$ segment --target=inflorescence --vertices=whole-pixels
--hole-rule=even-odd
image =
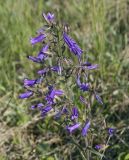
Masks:
[[[94,70],[98,68],[98,64],[91,64],[90,62],[86,61],[83,62],[82,56],[84,52],[75,41],[68,35],[69,33],[65,26],[60,26],[56,21],[54,14],[50,13],[47,14],[43,13],[43,17],[47,23],[44,27],[39,29],[37,33],[36,37],[29,39],[32,46],[39,44],[37,43],[43,44],[37,56],[28,56],[27,58],[31,61],[40,64],[42,68],[36,72],[39,77],[35,79],[31,79],[25,78],[23,83],[26,90],[25,92],[19,95],[19,99],[25,99],[36,96],[40,99],[34,103],[31,107],[32,110],[39,110],[39,111],[43,117],[53,112],[56,120],[62,117],[66,117],[64,119],[66,123],[64,128],[71,133],[76,130],[80,128],[82,136],[86,136],[91,125],[91,121],[90,116],[86,118],[84,123],[82,124],[83,119],[81,119],[81,115],[79,115],[79,107],[75,106],[73,100],[67,93],[68,92],[67,88],[69,88],[68,83],[70,77],[72,77],[72,82],[75,86],[76,90],[80,90],[80,94],[79,99],[80,103],[87,105],[89,104],[85,98],[85,93],[92,93],[97,101],[103,106],[103,102],[102,100],[96,91],[92,88],[91,84],[88,80],[88,73],[90,70]],[[109,129],[109,134],[113,134],[113,130]],[[67,54],[68,50],[74,55]],[[95,148],[101,148],[99,145]],[[75,59],[76,63],[72,60]],[[67,51],[66,47],[68,47]]]

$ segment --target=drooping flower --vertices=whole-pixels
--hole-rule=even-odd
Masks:
[[[77,83],[79,87],[82,91],[88,91],[90,87],[89,84],[90,83],[81,83],[80,78],[78,75],[77,79]]]
[[[78,111],[77,107],[73,107],[72,110],[71,120],[77,119],[78,117]]]
[[[90,126],[90,121],[88,120],[85,124],[84,128],[82,130],[82,136],[86,136],[89,128]]]
[[[68,47],[69,47],[70,51],[74,53],[74,54],[78,56],[78,58],[80,58],[83,52],[82,50],[73,39],[64,32],[63,34],[63,38]]]
[[[27,92],[20,94],[19,97],[21,99],[23,99],[31,97],[33,94],[33,92],[31,91],[27,91]]]
[[[69,126],[66,127],[67,130],[71,133],[75,130],[79,128],[81,124],[80,123],[76,123],[76,124]]]
[[[41,34],[36,37],[30,39],[30,43],[33,45],[35,45],[35,44],[43,41],[46,37],[46,35],[42,34]]]
[[[55,18],[54,14],[49,12],[48,14],[47,12],[47,16],[44,12],[43,15],[44,19],[48,22],[46,23],[50,23],[49,24],[53,22]]]
[[[24,84],[25,88],[27,86],[33,87],[37,82],[36,78],[35,80],[31,80],[26,78],[24,80]]]

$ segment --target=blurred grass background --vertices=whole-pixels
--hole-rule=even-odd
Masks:
[[[28,77],[32,78],[35,74],[35,65],[32,63],[28,63],[26,56],[36,54],[35,49],[29,43],[29,39],[31,36],[35,36],[35,31],[39,29],[43,25],[42,12],[54,12],[60,21],[66,22],[70,25],[71,33],[85,51],[91,61],[100,65],[100,69],[97,74],[94,81],[95,85],[98,81],[102,89],[102,95],[107,108],[104,113],[105,119],[108,120],[112,127],[112,124],[119,128],[124,128],[117,140],[113,152],[109,154],[110,160],[129,160],[129,129],[125,128],[129,123],[128,112],[129,114],[129,71],[129,10],[129,0],[71,0],[67,1],[59,0],[0,0],[0,78],[0,159],[14,160],[43,159],[52,160],[63,159],[57,153],[62,153],[59,151],[59,146],[65,151],[63,144],[56,145],[60,140],[59,133],[56,127],[49,126],[49,123],[56,123],[47,121],[42,123],[42,127],[34,117],[30,114],[28,109],[29,103],[25,101],[20,101],[17,97],[22,90],[22,81],[24,77]],[[51,151],[51,144],[54,145],[55,150]],[[31,127],[27,131],[24,126]],[[51,132],[58,133],[53,136]],[[29,123],[35,124],[30,126]]]

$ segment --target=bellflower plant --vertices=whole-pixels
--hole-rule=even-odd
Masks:
[[[99,68],[98,64],[93,64],[85,58],[86,53],[84,49],[82,49],[76,41],[72,37],[74,36],[67,30],[67,26],[57,23],[55,15],[52,13],[43,13],[43,17],[47,24],[38,30],[34,38],[30,38],[30,44],[35,45],[38,43],[41,45],[41,49],[36,56],[29,55],[28,58],[30,61],[30,63],[38,63],[42,65],[37,72],[37,78],[25,78],[23,81],[23,85],[26,91],[18,96],[21,99],[25,99],[34,98],[38,97],[38,101],[35,100],[33,105],[29,108],[33,111],[38,110],[41,115],[41,117],[45,118],[52,113],[54,120],[62,120],[61,124],[65,132],[70,136],[78,134],[80,139],[80,143],[84,143],[84,141],[81,142],[81,139],[84,139],[86,143],[86,148],[81,147],[84,153],[83,157],[87,157],[84,152],[89,152],[91,147],[98,149],[102,148],[97,144],[102,144],[94,141],[96,141],[94,131],[98,129],[96,127],[99,122],[95,122],[92,113],[92,106],[95,102],[100,108],[104,107],[104,103],[90,79],[90,74],[95,70]],[[113,135],[114,131],[113,129],[109,129],[106,135]],[[105,131],[107,130],[105,127]],[[91,136],[93,133],[93,137]]]

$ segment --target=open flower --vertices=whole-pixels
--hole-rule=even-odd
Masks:
[[[63,34],[63,38],[65,42],[69,48],[71,52],[73,52],[76,56],[77,54],[78,58],[80,58],[83,52],[82,50],[76,43],[73,39],[64,32]]]
[[[44,75],[50,70],[48,68],[44,68],[44,69],[38,71],[37,73],[40,75]]]
[[[35,44],[43,41],[46,37],[46,35],[42,34],[41,34],[36,37],[30,39],[30,43],[33,45],[35,45]]]
[[[90,83],[81,83],[80,78],[80,76],[78,76],[77,79],[77,83],[79,87],[82,91],[88,91],[90,87],[89,84]]]
[[[68,109],[64,106],[63,106],[60,111],[57,112],[55,116],[55,119],[57,119],[61,117],[61,115],[65,114],[66,115],[70,114],[69,113]]]
[[[33,92],[31,91],[27,91],[27,92],[20,94],[19,97],[21,99],[23,99],[31,97],[33,94]]]
[[[29,59],[34,62],[39,63],[43,62],[43,59],[44,61],[47,57],[47,53],[49,46],[49,44],[46,45],[42,48],[38,54],[38,56],[37,57],[29,56],[28,55],[28,59]]]
[[[32,110],[37,108],[41,109],[44,105],[41,103],[40,103],[36,105],[32,105],[31,108]]]
[[[86,136],[89,128],[90,126],[90,121],[88,120],[85,124],[84,128],[82,130],[82,136]]]
[[[114,134],[116,130],[115,128],[109,128],[108,131],[109,135],[112,135],[110,136],[114,135]]]
[[[71,120],[77,119],[78,117],[78,111],[77,107],[73,107],[72,110]]]
[[[60,74],[62,69],[61,66],[55,66],[51,67],[51,70],[55,72],[58,72]]]
[[[38,57],[41,61],[47,57],[47,53],[49,46],[49,44],[48,44],[44,46],[39,53],[37,57],[37,59]]]
[[[66,127],[67,130],[71,133],[75,130],[79,128],[81,124],[80,123],[76,123],[76,124],[69,126]]]
[[[47,103],[49,104],[53,104],[54,102],[54,100],[55,96],[59,96],[63,95],[63,91],[61,90],[55,90],[52,85],[51,87],[50,85],[49,90],[49,91],[46,97]]]
[[[35,79],[36,80],[31,80],[26,78],[25,80],[24,78],[24,85],[25,87],[28,86],[32,87],[36,84],[37,80]]]
[[[53,108],[51,106],[48,106],[44,107],[41,111],[41,115],[44,116]]]
[[[43,15],[43,16],[46,21],[46,22],[50,24],[51,22],[52,24],[55,18],[54,14],[49,12],[50,13],[45,14],[44,12]]]

